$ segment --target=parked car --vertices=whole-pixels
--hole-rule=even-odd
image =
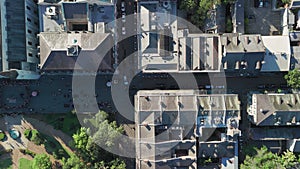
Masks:
[[[124,13],[122,13],[122,22],[124,22],[125,24],[126,20],[126,14]]]
[[[217,86],[214,88],[220,89],[224,89],[226,87],[223,85],[221,86]]]
[[[211,85],[206,85],[205,88],[208,89],[212,89],[215,88]]]
[[[265,89],[266,87],[266,85],[258,85],[258,87],[256,88],[261,89]]]
[[[280,87],[281,88],[289,88],[289,86],[285,84],[281,84]]]
[[[123,0],[121,3],[121,11],[124,12],[125,12],[125,2]]]
[[[259,1],[259,6],[258,7],[260,8],[264,7],[264,1],[262,0]]]
[[[126,35],[126,31],[125,27],[122,27],[122,34],[125,35]]]
[[[125,83],[123,84],[127,86],[129,83],[126,76],[123,77],[124,82]]]

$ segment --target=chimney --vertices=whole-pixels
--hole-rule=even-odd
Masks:
[[[245,36],[245,42],[249,45],[251,41],[250,40],[249,36]]]
[[[261,41],[260,36],[257,36],[257,43],[258,45]]]

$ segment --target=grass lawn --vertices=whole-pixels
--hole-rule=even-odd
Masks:
[[[62,131],[70,136],[77,132],[77,131],[80,127],[81,126],[77,118],[77,115],[70,112],[71,113],[58,114],[60,115],[54,114],[47,114],[40,116],[41,115],[29,116],[30,117],[35,118],[40,120],[48,124],[53,126],[54,128],[58,130],[62,130]]]
[[[67,115],[66,113],[65,119],[64,117],[62,131],[70,136],[71,136],[75,133],[77,132],[77,131],[80,127],[81,126],[79,122],[76,114],[68,113]]]
[[[27,159],[23,158],[19,159],[19,168],[22,169],[31,169],[31,161]]]
[[[12,169],[12,159],[10,158],[4,160],[0,160],[0,168],[3,169]]]

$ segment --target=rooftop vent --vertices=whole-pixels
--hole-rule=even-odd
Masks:
[[[46,8],[46,10],[45,14],[48,16],[56,16],[56,7],[54,6],[50,6]]]
[[[79,50],[78,45],[73,45],[69,47],[68,46],[67,52],[67,56],[78,56],[78,54]]]
[[[170,8],[171,5],[169,1],[164,1],[163,3],[163,7],[167,9],[171,9]]]

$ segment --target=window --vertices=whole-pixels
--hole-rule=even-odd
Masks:
[[[28,45],[32,45],[32,42],[28,41]]]
[[[86,24],[72,24],[72,30],[75,31],[87,31],[88,29],[88,25]]]
[[[30,35],[32,32],[32,31],[28,29],[27,31]]]
[[[9,62],[9,69],[21,69],[21,62]]]
[[[33,56],[32,53],[28,53],[28,56],[32,57]]]
[[[27,21],[31,22],[31,19],[29,18],[27,18]]]
[[[25,7],[29,10],[30,10],[32,9],[28,6]]]

